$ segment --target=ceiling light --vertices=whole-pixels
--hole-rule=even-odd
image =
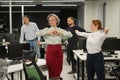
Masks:
[[[11,6],[21,7],[22,6],[37,6],[35,5],[11,5]],[[10,5],[5,5],[1,5],[1,7],[9,7]]]
[[[43,0],[40,2],[85,2],[85,0]]]
[[[64,4],[58,5],[60,4],[53,5],[55,4],[51,5],[53,4],[48,5],[50,4],[44,4],[41,6],[78,6],[75,4],[68,4],[64,5],[66,4],[62,5]]]
[[[22,3],[27,2],[34,2],[29,0],[28,1],[24,1],[20,0],[22,1],[10,1],[12,2],[24,2]],[[1,1],[0,2],[10,2],[8,1],[3,1],[5,0]]]

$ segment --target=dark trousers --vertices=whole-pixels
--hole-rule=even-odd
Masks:
[[[42,60],[44,58],[45,54],[45,48],[40,48],[41,58]]]
[[[76,68],[76,60],[74,58],[74,53],[70,47],[68,47],[67,50],[67,55],[68,61],[72,63],[72,71],[75,71],[76,70],[75,66]]]
[[[102,52],[94,54],[87,54],[87,59],[86,68],[87,72],[88,80],[94,80],[94,76],[96,72],[97,78],[97,80],[105,80],[105,76],[104,65],[104,61]]]

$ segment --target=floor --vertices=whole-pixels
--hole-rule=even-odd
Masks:
[[[66,57],[64,57],[63,66],[63,70],[61,75],[63,78],[63,80],[75,80],[75,77],[74,79],[73,74],[67,74],[70,70],[71,72],[71,67],[67,62]],[[64,54],[64,56],[65,56],[65,55]]]

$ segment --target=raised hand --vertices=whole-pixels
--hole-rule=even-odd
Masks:
[[[105,28],[104,31],[107,35],[109,31],[109,29],[107,28]]]

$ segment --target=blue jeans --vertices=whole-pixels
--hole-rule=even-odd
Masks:
[[[30,44],[30,48],[31,50],[34,49],[37,55],[37,58],[40,58],[40,49],[38,45],[37,44],[37,40],[36,39],[34,40],[28,40],[28,41]]]

